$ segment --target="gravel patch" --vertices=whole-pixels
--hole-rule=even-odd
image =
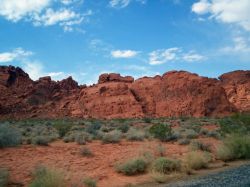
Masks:
[[[246,164],[248,165],[239,166],[239,167],[216,173],[210,174],[206,176],[186,181],[182,181],[168,184],[163,187],[250,187],[250,164]]]

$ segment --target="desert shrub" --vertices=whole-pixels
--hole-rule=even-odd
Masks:
[[[178,144],[181,145],[186,145],[190,144],[190,140],[185,138],[178,140]]]
[[[78,132],[75,132],[71,134],[68,135],[70,136],[66,136],[72,140],[73,138],[73,142],[74,141],[80,145],[83,145],[87,143],[85,142],[89,142],[92,141],[92,137],[93,139],[92,135],[89,134],[89,133],[82,131]]]
[[[216,131],[208,131],[207,136],[208,137],[212,137],[218,139],[220,138],[220,133]]]
[[[126,137],[128,140],[135,141],[143,141],[144,137],[145,137],[145,133],[142,131],[132,128],[131,127],[127,133]]]
[[[246,135],[231,135],[231,136],[225,139],[224,141],[224,145],[231,151],[233,155],[233,159],[249,159],[250,157],[250,137]]]
[[[87,131],[90,135],[91,134],[95,136],[97,132],[101,127],[101,123],[97,121],[89,124],[87,124],[86,129],[86,133]]]
[[[80,135],[82,134],[77,134],[75,138],[75,142],[80,145],[85,145],[86,143],[84,136]]]
[[[191,152],[190,152],[186,155],[184,160],[185,160],[186,167],[190,169],[199,170],[197,169],[207,168],[208,166],[208,164],[211,158],[210,157],[207,153],[195,151]]]
[[[235,157],[232,150],[227,146],[223,144],[221,145],[219,145],[216,150],[216,155],[217,159],[219,159],[225,161],[229,161],[234,160],[234,156]]]
[[[199,134],[204,136],[208,136],[207,135],[209,131],[209,130],[202,128],[201,127]]]
[[[146,123],[151,123],[152,119],[150,118],[143,118],[143,121]]]
[[[82,147],[80,150],[80,154],[85,157],[92,157],[93,155],[92,151],[88,148],[86,147]]]
[[[248,114],[235,114],[235,115],[228,117],[223,118],[219,120],[220,129],[220,133],[223,135],[236,133],[239,134],[248,134],[250,131],[250,115]]]
[[[9,171],[8,170],[4,168],[0,168],[0,187],[6,187],[8,185],[9,179]]]
[[[199,150],[204,151],[211,152],[211,144],[205,143],[202,142],[197,140],[198,141],[192,141],[190,145],[191,150],[195,151]]]
[[[117,172],[123,173],[125,175],[134,175],[142,173],[144,173],[147,167],[147,164],[145,160],[143,159],[137,158],[139,159],[136,159],[130,160],[122,164],[117,165],[116,168]]]
[[[102,142],[105,143],[116,143],[120,142],[121,136],[121,132],[117,130],[116,130],[109,132],[103,135]]]
[[[198,137],[198,134],[195,130],[191,129],[186,129],[184,133],[184,137],[188,139],[194,139]]]
[[[66,186],[63,175],[59,172],[55,170],[49,169],[43,166],[40,166],[36,168],[33,175],[34,175],[33,178],[34,178],[29,187],[66,187]]]
[[[1,125],[0,123],[0,148],[11,147],[15,146],[20,145],[22,141],[22,137],[20,132],[14,128],[11,127],[6,125]]]
[[[85,178],[83,181],[84,185],[87,187],[96,187],[97,186],[96,182],[97,181],[91,178]]]
[[[64,137],[70,130],[72,126],[72,124],[64,122],[57,122],[53,124],[53,127],[57,130],[60,137]]]
[[[119,130],[123,133],[127,133],[130,127],[128,124],[122,124],[118,127],[118,131]]]
[[[179,160],[169,159],[165,157],[160,157],[156,159],[153,163],[153,170],[160,173],[167,174],[173,171],[179,171],[181,167],[181,165]]]
[[[166,124],[155,124],[157,125],[152,125],[154,126],[150,127],[149,131],[150,133],[153,137],[158,139],[162,141],[166,141],[169,135],[170,136],[172,133],[172,131],[170,126]]]
[[[32,143],[36,145],[47,146],[49,145],[50,139],[49,137],[43,136],[38,136],[36,137],[35,137],[32,139]]]
[[[165,156],[166,152],[166,148],[162,145],[161,144],[157,146],[156,149],[156,153],[157,155],[162,157]]]

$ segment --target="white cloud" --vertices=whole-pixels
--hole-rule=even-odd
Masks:
[[[84,0],[61,0],[61,3],[65,5],[70,5],[74,3],[83,3]]]
[[[205,14],[209,12],[211,4],[206,0],[201,0],[201,1],[194,4],[193,3],[192,10],[192,11],[198,14]]]
[[[111,51],[111,56],[114,58],[130,58],[134,57],[139,53],[138,51],[128,50],[113,50],[115,51]]]
[[[233,46],[228,46],[222,49],[223,52],[230,53],[239,53],[237,54],[244,53],[250,53],[250,40],[241,36],[238,36],[233,38]]]
[[[18,21],[24,17],[34,13],[39,13],[51,3],[51,0],[0,0],[0,15],[6,18],[7,19],[15,22]]]
[[[201,61],[205,59],[206,58],[202,55],[198,54],[194,52],[190,52],[183,55],[183,60],[189,62]]]
[[[30,51],[25,51],[25,50],[21,48],[18,48],[14,49],[14,50],[10,52],[6,52],[0,53],[0,63],[11,62],[16,60],[20,60],[24,58],[32,55],[33,53]]]
[[[163,64],[169,61],[172,61],[177,59],[177,54],[180,50],[180,49],[175,47],[175,48],[164,49],[152,51],[149,55],[149,64],[152,65],[156,65]]]
[[[250,31],[250,1],[248,0],[201,0],[198,2],[193,4],[192,9],[192,11],[200,15],[206,14],[208,13],[210,14],[210,18],[213,18],[224,23],[232,24],[236,24],[248,31]]]
[[[158,65],[173,61],[178,61],[182,60],[186,62],[190,62],[201,61],[205,59],[206,59],[206,57],[195,52],[196,51],[183,52],[180,48],[176,47],[173,48],[163,49],[153,51],[150,53],[149,54],[149,64],[152,65]]]
[[[40,77],[49,76],[54,80],[61,80],[70,76],[70,74],[69,73],[61,72],[46,72],[44,69],[44,65],[40,62],[36,61],[32,61],[26,60],[21,63],[21,66],[25,72],[27,72],[32,80],[38,80]]]
[[[74,25],[78,25],[82,23],[84,19],[93,14],[91,10],[89,10],[83,14],[80,14],[73,11],[69,9],[63,8],[60,9],[55,11],[54,9],[48,8],[45,12],[45,13],[41,15],[37,14],[34,16],[33,17],[34,22],[33,20],[34,25],[39,26],[43,25],[44,26],[49,26],[58,24],[64,28],[64,31],[71,31],[73,30],[72,26]]]
[[[73,31],[73,26],[81,24],[83,21],[88,22],[88,16],[92,15],[92,11],[90,9],[84,13],[79,13],[74,11],[72,7],[64,7],[67,5],[78,2],[79,3],[83,3],[83,0],[61,0],[61,6],[57,6],[57,8],[54,6],[57,0],[0,0],[0,15],[6,19],[13,22],[17,22],[22,20],[24,21],[33,23],[36,26],[44,26],[59,25],[63,27],[64,31]],[[55,9],[51,8],[54,7]]]
[[[142,3],[140,4],[145,4],[147,0],[110,0],[109,3],[110,7],[114,8],[118,8],[118,9],[127,7],[132,1]]]

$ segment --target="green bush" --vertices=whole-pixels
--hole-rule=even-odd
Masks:
[[[116,143],[120,142],[121,136],[121,132],[117,130],[116,130],[109,132],[103,135],[102,140],[103,143]]]
[[[93,135],[94,136],[96,136],[97,132],[101,127],[101,125],[99,121],[94,122],[89,124],[87,124],[86,128],[86,132]]]
[[[179,160],[169,159],[164,157],[160,157],[156,159],[153,163],[153,170],[160,173],[167,174],[174,171],[179,171],[181,169],[181,165]]]
[[[147,163],[142,159],[139,158],[137,159],[130,160],[124,163],[117,166],[116,167],[117,172],[123,173],[125,175],[134,175],[144,173],[147,167]]]
[[[9,171],[8,170],[4,168],[0,168],[0,187],[6,187],[8,185],[9,179]]]
[[[32,139],[32,143],[36,145],[47,146],[49,145],[50,139],[49,137],[43,136],[38,136],[36,137],[35,137]]]
[[[130,127],[128,124],[122,124],[118,127],[118,131],[119,130],[123,133],[127,133]]]
[[[250,114],[236,114],[230,117],[226,117],[219,120],[220,129],[220,133],[223,135],[231,134],[235,133],[240,134],[245,134],[245,135],[250,133]]]
[[[34,178],[29,187],[66,187],[65,181],[62,174],[59,172],[55,170],[49,169],[43,166],[40,166],[35,170],[33,178],[34,176]]]
[[[64,122],[57,122],[53,124],[53,127],[57,130],[60,137],[64,137],[70,130],[72,126],[72,124]]]
[[[172,131],[170,126],[166,124],[155,124],[157,125],[152,125],[154,126],[150,127],[149,131],[150,133],[153,137],[158,139],[162,141],[166,141],[168,137],[172,135]]]
[[[88,148],[86,147],[82,147],[80,150],[80,154],[85,157],[92,157],[93,155],[92,151]]]
[[[126,136],[127,140],[136,141],[143,141],[145,136],[145,133],[142,131],[132,128],[130,128],[129,131],[128,131]]]
[[[225,146],[231,151],[233,155],[233,159],[249,159],[250,157],[250,137],[247,135],[231,135],[231,136],[225,139],[224,142]]]
[[[97,185],[96,184],[96,180],[95,180],[91,178],[85,178],[83,181],[84,185],[87,187],[96,187]]]
[[[22,137],[20,132],[14,128],[11,127],[6,125],[1,125],[0,123],[0,148],[11,147],[15,146],[20,145],[22,141]]]

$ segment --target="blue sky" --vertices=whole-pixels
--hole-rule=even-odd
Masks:
[[[131,75],[137,78],[143,76],[152,76],[172,70],[184,70],[210,77],[215,77],[226,72],[241,69],[250,70],[250,0],[244,0],[122,0],[0,0],[0,65],[13,65],[22,67],[35,81],[38,77],[50,75],[55,81],[72,75],[79,83],[94,84],[101,73],[110,72],[117,72],[123,75]]]

